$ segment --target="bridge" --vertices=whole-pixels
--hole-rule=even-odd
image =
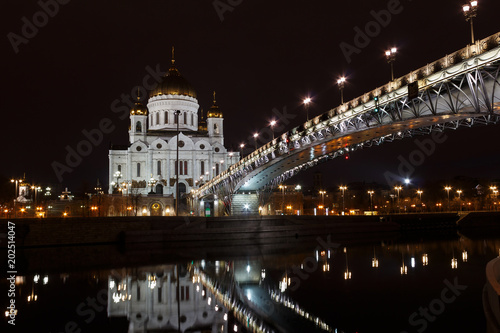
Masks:
[[[191,204],[194,209],[200,211],[199,202],[205,199],[218,201],[224,205],[229,214],[258,213],[258,207],[266,201],[266,194],[288,179],[307,169],[357,150],[405,138],[477,125],[497,124],[500,119],[500,36],[499,32],[424,66],[324,113],[284,133],[253,152],[190,194]]]

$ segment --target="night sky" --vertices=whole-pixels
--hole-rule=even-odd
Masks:
[[[195,1],[186,0],[102,1],[60,0],[59,8],[49,7],[54,14],[43,23],[42,7],[35,1],[8,0],[3,2],[2,17],[2,134],[3,144],[0,176],[18,177],[25,173],[28,181],[59,184],[77,191],[84,181],[93,185],[98,177],[107,185],[109,143],[127,144],[129,120],[112,111],[113,102],[135,91],[149,72],[146,68],[166,70],[170,67],[171,47],[175,46],[176,65],[180,72],[196,89],[200,106],[206,110],[212,105],[212,90],[217,91],[217,101],[224,114],[225,147],[236,149],[243,142],[255,132],[267,126],[275,108],[295,116],[282,130],[289,130],[305,120],[302,98],[313,97],[310,116],[318,115],[338,105],[341,97],[335,80],[343,74],[348,77],[344,99],[349,100],[388,82],[391,70],[385,60],[384,51],[393,46],[399,47],[394,71],[399,77],[460,48],[470,42],[469,26],[462,14],[461,1],[402,0],[390,20],[359,52],[346,59],[340,47],[341,43],[354,44],[355,26],[363,30],[374,19],[372,11],[381,12],[398,1],[277,1],[245,0]],[[411,176],[414,180],[451,178],[457,175],[500,179],[500,130],[499,125],[447,132],[448,138]],[[408,156],[415,147],[413,138],[356,152],[347,160],[337,160],[321,166],[326,182],[333,185],[355,181],[384,181],[384,171],[397,172],[398,155]],[[85,137],[81,131],[96,129],[104,118],[110,119],[114,130],[104,135],[101,143],[59,182],[51,166],[55,160],[65,165],[66,145],[75,148]],[[480,0],[475,32],[477,38],[484,38],[500,31],[498,16],[500,4],[499,0]],[[34,16],[40,26],[37,32],[24,28],[31,37],[23,38],[23,26],[33,22]],[[309,180],[314,169],[301,177]]]

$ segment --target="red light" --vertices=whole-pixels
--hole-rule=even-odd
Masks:
[[[348,154],[347,156],[346,154],[345,159],[348,160],[349,158]]]

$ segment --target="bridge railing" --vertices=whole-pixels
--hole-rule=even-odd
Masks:
[[[202,192],[218,183],[229,175],[241,170],[258,159],[265,152],[267,155],[281,141],[285,141],[294,137],[299,137],[305,132],[311,131],[315,127],[325,121],[333,122],[337,121],[340,122],[355,115],[354,110],[361,108],[362,113],[375,107],[374,97],[385,95],[400,89],[414,82],[418,82],[418,89],[424,89],[435,83],[425,80],[430,76],[497,47],[500,45],[500,31],[484,39],[480,40],[444,57],[426,65],[377,88],[313,118],[305,123],[286,132],[264,145],[254,151],[205,184],[198,191]],[[353,110],[352,115],[346,115],[349,110]]]

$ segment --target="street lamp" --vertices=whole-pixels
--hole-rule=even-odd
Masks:
[[[259,134],[258,133],[254,133],[253,135],[255,146],[255,150],[256,150],[258,149],[257,144],[257,139]]]
[[[343,94],[343,90],[345,85],[346,79],[345,77],[342,77],[337,80],[338,87],[339,86],[341,98],[341,105],[345,104],[344,103]]]
[[[462,190],[458,190],[456,191],[459,196],[459,201],[460,211],[462,210],[461,207],[461,195],[463,192]]]
[[[14,205],[14,217],[17,217],[16,204],[18,196],[18,184],[23,181],[20,179],[11,179],[11,183],[15,183],[15,188]]]
[[[470,21],[471,31],[471,40],[473,45],[475,41],[474,38],[473,24],[473,20],[477,15],[478,1],[471,1],[467,4],[465,4],[462,6],[464,17],[465,15],[466,21]]]
[[[339,188],[342,192],[342,204],[343,202],[342,211],[342,215],[344,215],[345,207],[345,190],[347,190],[347,187],[345,186],[340,186]]]
[[[498,194],[497,186],[490,186],[490,189],[493,193],[495,197],[495,201],[494,206],[496,211],[496,202]]]
[[[326,191],[324,191],[320,190],[319,192],[322,197],[322,206],[324,209],[325,205],[324,200],[324,196],[326,193]],[[326,216],[326,213],[325,214]]]
[[[305,105],[306,112],[306,116],[307,122],[309,121],[308,112],[308,107],[310,102],[312,101],[310,97],[308,97],[303,100],[303,104]]]
[[[396,47],[392,47],[391,49],[386,51],[385,54],[387,61],[390,65],[391,69],[391,81],[394,81],[394,76],[393,63],[395,62],[397,49]]]
[[[448,199],[448,211],[450,211],[450,198],[449,193],[452,188],[453,187],[447,186],[446,185],[444,189],[447,191]]]
[[[398,210],[399,214],[401,212],[400,205],[400,191],[403,189],[402,186],[397,186],[393,188],[397,191],[397,196]]]
[[[270,123],[271,130],[272,130],[273,140],[274,142],[274,127],[277,123],[277,121],[276,120],[272,120]]]
[[[423,191],[421,190],[417,190],[417,194],[419,195],[421,207],[423,212],[422,200],[422,197]]]
[[[372,204],[372,197],[374,193],[374,192],[375,191],[371,190],[367,192],[370,196],[370,211],[373,211]]]
[[[179,120],[180,110],[175,110],[174,114],[175,114],[177,128],[176,151],[176,165],[175,169],[176,183],[176,192],[175,211],[177,218],[179,215],[178,209],[179,197],[179,167],[180,169],[179,162],[179,133],[180,135],[179,128]]]
[[[282,215],[284,215],[284,209],[285,195],[285,191],[287,187],[288,186],[280,185],[279,188],[280,189],[282,190]]]

